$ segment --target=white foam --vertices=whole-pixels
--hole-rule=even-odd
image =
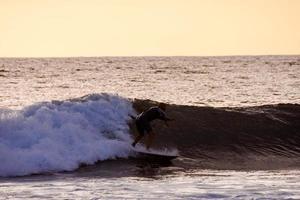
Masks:
[[[130,102],[126,99],[112,95],[103,94],[87,96],[76,101],[52,102],[39,103],[25,108],[19,111],[7,110],[0,110],[0,176],[15,176],[56,171],[75,170],[81,163],[92,164],[99,160],[112,159],[118,157],[127,157],[130,152],[129,144],[131,140],[129,133],[129,128],[127,123],[130,119],[129,114],[134,114],[134,110]]]

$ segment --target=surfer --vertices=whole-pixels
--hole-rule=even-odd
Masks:
[[[138,115],[135,119],[136,126],[138,131],[138,134],[132,144],[133,148],[144,136],[146,132],[147,136],[146,147],[148,151],[153,141],[155,134],[152,129],[150,122],[156,119],[159,119],[164,121],[167,126],[168,126],[167,120],[168,121],[173,120],[169,118],[168,118],[165,113],[167,104],[163,103],[161,103],[157,106],[151,107],[147,110],[144,111]]]

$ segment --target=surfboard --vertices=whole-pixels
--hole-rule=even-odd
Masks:
[[[166,150],[150,149],[149,152],[146,148],[139,146],[140,147],[136,147],[132,148],[134,152],[135,152],[139,155],[138,156],[151,159],[164,160],[171,160],[177,158],[179,156],[177,150]]]

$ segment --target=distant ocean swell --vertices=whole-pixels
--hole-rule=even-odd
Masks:
[[[136,132],[134,124],[130,116],[158,103],[150,100],[129,100],[116,95],[100,94],[94,94],[80,98],[63,101],[39,103],[25,108],[19,111],[0,109],[0,176],[17,176],[58,171],[71,171],[76,169],[82,164],[93,164],[98,161],[119,158],[126,158],[131,155],[130,144],[132,140],[132,134]],[[246,169],[272,169],[292,167],[300,168],[300,104],[281,104],[252,107],[230,108],[220,108],[177,105],[168,105],[167,115],[174,120],[167,127],[159,121],[153,123],[154,130],[157,134],[154,144],[157,148],[165,147],[178,149],[180,156],[174,163],[187,168]]]

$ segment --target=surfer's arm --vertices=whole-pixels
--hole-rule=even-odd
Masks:
[[[130,116],[132,120],[136,120],[136,116],[130,115],[128,116]]]
[[[171,121],[175,120],[167,117],[165,117],[164,121],[166,126],[169,127],[169,123],[167,122]]]
[[[166,126],[169,126],[168,121],[170,121],[174,120],[166,116],[165,112],[164,112],[160,110],[159,113],[159,118],[158,116],[159,119],[164,121]]]
[[[172,121],[174,119],[168,118],[165,114],[164,112],[160,117],[160,119],[164,121],[166,126],[169,127],[168,121]]]

